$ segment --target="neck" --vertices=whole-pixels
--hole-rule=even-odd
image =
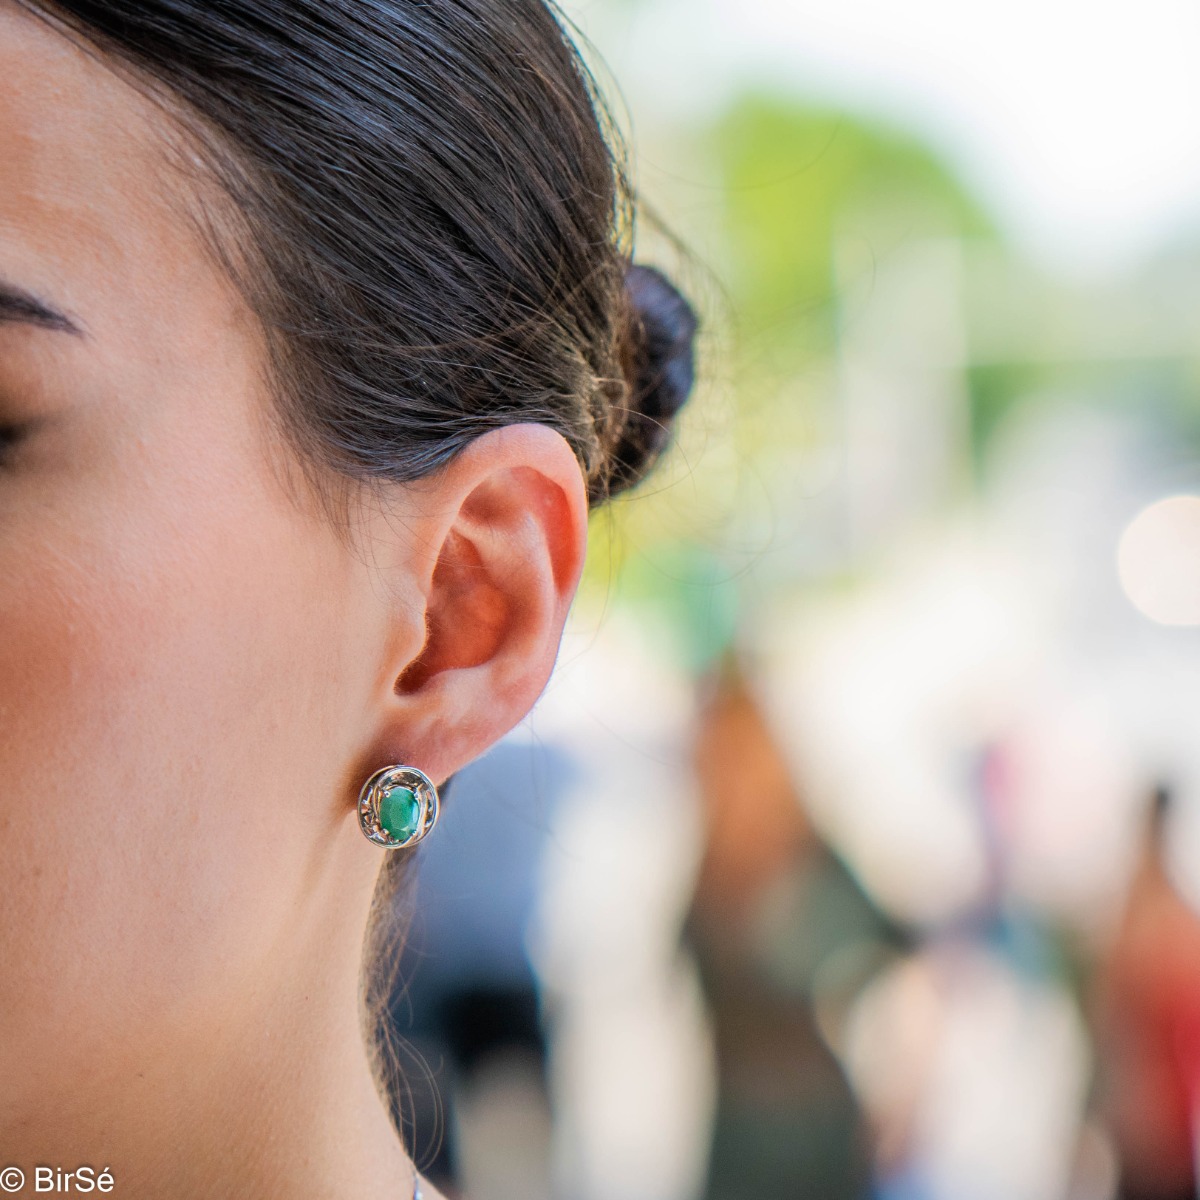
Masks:
[[[71,1172],[83,1164],[113,1176],[112,1194],[122,1200],[210,1200],[215,1196],[251,1196],[264,1200],[410,1200],[415,1174],[374,1084],[358,1017],[358,950],[361,940],[350,931],[365,911],[369,896],[361,903],[331,904],[299,919],[298,938],[275,963],[259,963],[251,978],[231,982],[218,1005],[181,1005],[167,1020],[139,1022],[127,1045],[106,1045],[104,1055],[66,1056],[69,1076],[29,1080],[0,1099],[0,1144],[6,1162],[26,1171],[26,1194],[34,1195],[34,1167],[40,1164]],[[353,953],[331,954],[330,946],[347,946]],[[430,1188],[422,1186],[424,1200],[436,1200]]]

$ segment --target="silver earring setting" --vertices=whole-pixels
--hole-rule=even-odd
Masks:
[[[423,772],[412,766],[394,765],[382,768],[374,773],[361,788],[358,805],[359,822],[363,833],[371,842],[389,849],[407,848],[416,844],[430,832],[437,820],[439,812],[439,796],[436,786]]]

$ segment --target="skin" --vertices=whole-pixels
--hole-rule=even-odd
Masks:
[[[0,297],[0,425],[23,430],[0,463],[0,1164],[109,1167],[123,1199],[409,1197],[413,1172],[372,1083],[360,1029],[357,993],[363,928],[383,855],[359,833],[355,804],[360,783],[380,765],[412,763],[440,783],[519,722],[545,687],[583,564],[588,510],[581,470],[566,440],[546,426],[525,423],[483,435],[439,475],[352,506],[352,537],[339,533],[303,488],[271,421],[260,330],[181,212],[162,150],[168,118],[110,68],[13,4],[0,0],[0,284],[37,298],[48,311]]]

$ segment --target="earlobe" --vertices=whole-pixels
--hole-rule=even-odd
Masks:
[[[436,523],[418,542],[426,548],[425,637],[417,656],[397,665],[387,738],[435,780],[444,779],[500,739],[525,716],[545,686],[556,658],[564,624],[582,571],[587,535],[587,499],[581,469],[565,438],[545,425],[527,423],[490,431],[469,444],[434,481],[435,496],[422,492],[423,521]]]

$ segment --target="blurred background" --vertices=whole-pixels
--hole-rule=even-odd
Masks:
[[[1200,61],[1200,8],[1194,1],[974,0],[572,0],[567,5],[628,141],[641,202],[637,256],[672,273],[704,316],[700,385],[670,453],[644,487],[593,516],[588,570],[551,683],[526,722],[451,782],[443,827],[423,848],[395,1022],[411,1048],[406,1124],[416,1158],[449,1193],[484,1200],[1179,1200],[1195,1196],[1200,1119]]]

